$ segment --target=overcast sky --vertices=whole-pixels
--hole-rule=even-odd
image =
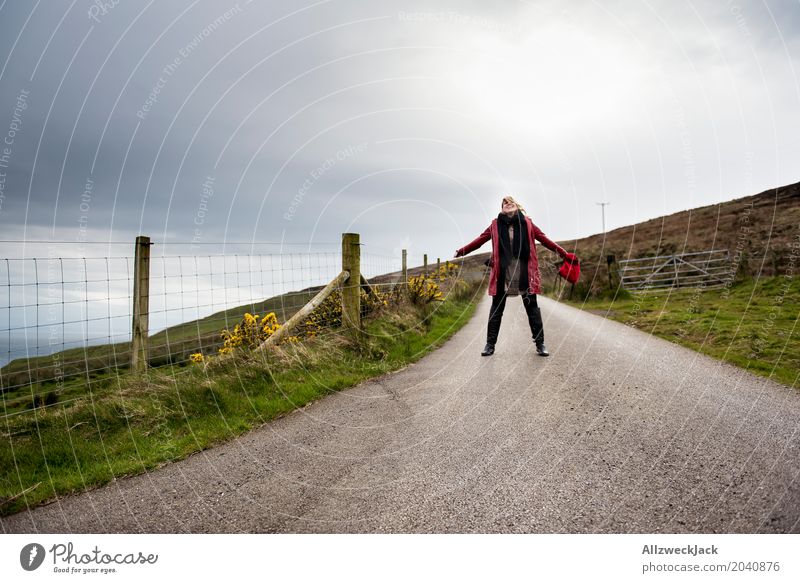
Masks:
[[[613,228],[689,208],[724,201],[800,180],[800,5],[797,0],[532,2],[422,1],[198,1],[192,2],[5,0],[0,3],[0,225],[3,240],[52,238],[77,242],[59,247],[60,254],[77,253],[79,240],[130,240],[140,232],[160,241],[282,241],[302,244],[336,242],[344,231],[360,232],[367,250],[385,254],[403,247],[444,257],[479,234],[497,212],[502,194],[513,193],[550,238],[566,240],[601,231],[600,201],[607,201],[607,227]]]

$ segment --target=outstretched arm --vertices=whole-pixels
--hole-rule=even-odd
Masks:
[[[469,253],[479,248],[487,241],[491,238],[491,233],[490,231],[491,227],[487,227],[485,231],[474,240],[465,246],[456,250],[455,257],[460,257]]]
[[[567,258],[568,252],[556,243],[551,240],[534,224],[532,224],[535,239],[541,242],[544,246],[553,251],[559,254],[562,258]]]

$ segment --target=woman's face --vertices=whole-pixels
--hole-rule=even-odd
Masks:
[[[516,213],[518,209],[517,204],[513,202],[506,199],[504,199],[502,203],[502,212],[508,216],[512,216]]]

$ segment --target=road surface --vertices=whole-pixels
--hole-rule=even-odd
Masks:
[[[484,297],[473,320],[440,349],[402,371],[330,396],[229,443],[144,475],[119,480],[103,488],[0,520],[3,532],[504,532],[549,533],[701,532],[714,533],[799,533],[800,525],[800,391],[780,385],[625,326],[542,298],[541,303],[551,358],[536,357],[520,300],[510,299],[495,356],[480,358],[489,304]]]

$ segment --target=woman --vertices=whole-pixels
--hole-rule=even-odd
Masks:
[[[461,257],[479,248],[488,240],[492,240],[492,255],[489,263],[491,270],[488,293],[492,298],[486,344],[481,356],[491,356],[494,352],[507,296],[522,296],[523,302],[538,355],[546,357],[549,353],[544,343],[543,324],[536,297],[540,292],[541,277],[539,272],[535,241],[540,241],[544,246],[565,258],[574,256],[552,241],[524,214],[524,209],[509,195],[502,199],[500,214],[478,238],[456,251],[455,257]]]

